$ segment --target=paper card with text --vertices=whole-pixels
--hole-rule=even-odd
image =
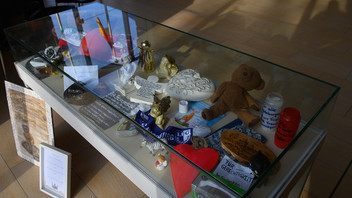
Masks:
[[[96,65],[91,65],[87,66],[66,66],[64,67],[64,71],[74,79],[79,82],[85,83],[87,88],[92,90],[96,86],[99,84],[98,71],[98,66]],[[74,82],[66,76],[64,74],[64,90],[66,90],[69,86],[73,84]]]
[[[251,174],[252,170],[248,167],[246,167],[238,163],[237,163],[231,159],[226,155],[225,155],[213,173],[218,176],[232,183],[236,186],[246,191],[248,190],[254,178],[255,177]]]

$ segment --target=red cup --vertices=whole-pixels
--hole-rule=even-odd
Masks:
[[[297,109],[290,107],[288,107],[283,110],[280,114],[280,116],[277,128],[275,135],[274,142],[276,146],[283,149],[287,147],[290,142],[292,141],[296,134],[301,118],[300,113]]]

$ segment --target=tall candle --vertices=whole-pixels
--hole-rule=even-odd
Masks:
[[[271,92],[266,96],[264,105],[262,109],[261,120],[261,125],[264,130],[275,131],[275,130],[277,126],[280,114],[283,104],[284,101],[282,95],[276,92]]]
[[[286,148],[289,144],[294,138],[298,129],[300,122],[301,118],[299,110],[296,109],[292,107],[287,107],[289,108],[286,108],[281,112],[279,121],[274,140],[275,145],[282,149]]]

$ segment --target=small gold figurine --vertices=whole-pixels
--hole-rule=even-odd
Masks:
[[[154,100],[153,105],[152,105],[150,114],[155,120],[155,124],[160,128],[163,130],[164,130],[165,119],[163,114],[170,108],[170,102],[171,104],[170,96],[165,97],[160,100],[157,96],[154,95]]]
[[[160,65],[159,64],[159,69],[155,72],[158,74],[160,78],[165,78],[169,80],[179,71],[178,67],[175,63],[175,59],[172,56],[166,55],[162,58]]]
[[[150,42],[146,40],[145,40],[141,43],[141,47],[139,47],[139,51],[140,53],[138,65],[141,66],[142,70],[147,73],[150,73],[154,71],[154,61],[155,63],[154,56],[154,50],[153,50],[150,48],[151,46]]]

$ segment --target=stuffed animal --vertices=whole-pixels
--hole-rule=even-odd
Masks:
[[[220,84],[214,93],[211,98],[211,102],[215,104],[208,109],[204,109],[202,112],[202,117],[206,120],[211,120],[229,111],[231,111],[237,115],[248,127],[252,127],[260,121],[260,117],[249,112],[249,107],[259,112],[260,107],[255,101],[249,94],[248,91],[255,89],[260,90],[264,88],[265,82],[261,77],[258,71],[254,68],[245,64],[243,64],[236,68],[233,73],[231,81],[226,81]]]

